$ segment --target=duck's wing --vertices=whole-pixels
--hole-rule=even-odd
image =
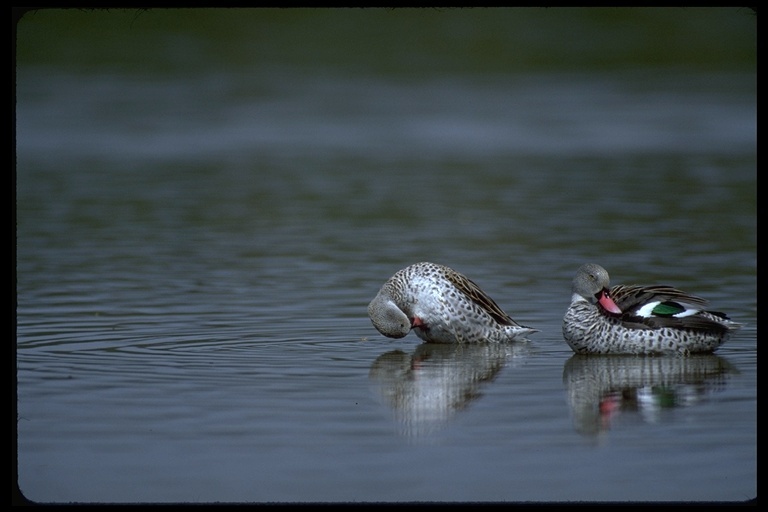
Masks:
[[[489,296],[474,282],[465,276],[457,272],[451,272],[446,274],[446,278],[462,293],[486,311],[494,320],[503,325],[509,325],[518,326],[519,324],[500,308],[494,300]]]
[[[707,300],[667,285],[618,285],[611,288],[610,295],[614,301],[622,311],[621,320],[627,327],[644,328],[656,328],[667,327],[683,329],[710,330],[728,329],[720,323],[713,319],[701,314],[703,310],[708,304]],[[716,317],[726,318],[722,313],[709,312]]]

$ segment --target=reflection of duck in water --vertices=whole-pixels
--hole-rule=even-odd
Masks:
[[[527,335],[538,331],[520,325],[502,310],[495,302],[472,281],[461,274],[447,267],[432,263],[423,262],[412,265],[397,272],[383,285],[368,307],[368,314],[375,328],[384,335],[393,338],[402,338],[412,330],[424,341],[436,343],[469,343],[481,341],[504,342],[523,339]]]
[[[708,301],[668,286],[619,285],[609,288],[609,276],[606,270],[597,264],[585,264],[578,269],[572,284],[572,302],[564,317],[563,336],[574,352],[583,354],[592,353],[606,354],[699,353],[710,353],[718,348],[740,325],[731,321],[722,313],[703,310]]]
[[[456,412],[462,410],[479,397],[482,384],[491,381],[504,366],[507,358],[519,356],[527,350],[527,344],[507,344],[485,343],[468,345],[423,343],[410,355],[400,350],[390,351],[379,356],[372,364],[369,375],[384,403],[393,409],[396,419],[406,434],[417,435],[429,433],[444,425]]]
[[[736,373],[735,368],[723,358],[710,354],[700,354],[687,357],[666,357],[607,355],[602,356],[574,355],[564,364],[563,379],[575,428],[582,434],[595,435],[609,428],[618,415],[628,412],[640,412],[643,421],[656,422],[662,409],[690,406],[704,399],[709,393],[723,389],[729,374]]]

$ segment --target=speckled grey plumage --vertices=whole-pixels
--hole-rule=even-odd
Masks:
[[[503,342],[523,339],[538,330],[518,324],[472,281],[449,267],[429,262],[421,262],[402,269],[386,281],[368,307],[368,314],[373,324],[381,334],[394,338],[404,337],[412,329],[423,341],[439,343]]]
[[[657,354],[669,353],[686,354],[714,352],[740,326],[721,313],[703,310],[708,301],[669,286],[618,285],[611,288],[607,270],[595,264],[586,264],[579,268],[573,281],[572,290],[572,302],[564,317],[563,334],[566,341],[575,353]],[[687,311],[677,315],[652,313],[649,304],[657,302],[677,306],[687,307]],[[600,303],[607,294],[621,312],[608,312]]]

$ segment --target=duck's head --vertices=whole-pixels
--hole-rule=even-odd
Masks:
[[[413,322],[397,305],[387,294],[380,292],[376,297],[372,300],[368,307],[368,314],[375,328],[383,335],[392,338],[401,338],[407,335],[413,326]]]
[[[589,263],[581,266],[578,270],[573,280],[572,287],[573,294],[582,297],[593,304],[598,304],[605,310],[614,314],[619,314],[623,313],[610,296],[610,280],[608,272],[601,266],[593,263]]]

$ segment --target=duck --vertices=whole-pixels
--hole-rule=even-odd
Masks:
[[[571,303],[564,316],[562,328],[564,338],[574,352],[580,354],[693,354],[714,352],[741,326],[723,313],[706,310],[709,301],[667,285],[618,285],[611,287],[609,273],[596,263],[586,263],[578,269],[572,282],[572,296]]]
[[[403,338],[412,330],[424,342],[441,343],[508,342],[522,340],[538,330],[519,324],[499,307],[477,284],[462,274],[446,266],[430,262],[419,262],[399,270],[385,282],[368,306],[368,315],[374,327],[383,335],[390,338]]]

